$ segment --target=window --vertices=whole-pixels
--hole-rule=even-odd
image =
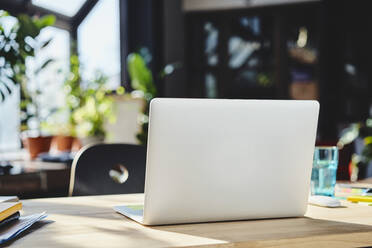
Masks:
[[[30,92],[40,91],[41,93],[36,99],[35,105],[37,103],[39,110],[39,117],[42,121],[47,119],[54,110],[64,105],[64,95],[61,90],[62,85],[64,82],[66,74],[69,69],[69,35],[68,31],[53,27],[44,28],[37,39],[44,41],[52,39],[48,46],[36,52],[35,57],[26,61],[27,72],[29,80],[27,86]],[[29,119],[27,123],[30,129],[35,129],[39,128],[39,123],[35,117]],[[49,59],[53,59],[53,62],[43,69],[39,74],[35,74],[35,69],[41,67],[39,66]],[[29,114],[34,114],[32,109],[28,109]]]
[[[0,152],[15,149],[20,147],[19,136],[19,125],[20,121],[19,112],[19,106],[20,92],[19,85],[13,88],[12,94],[7,97],[4,102],[0,102]],[[6,17],[1,19],[1,26],[4,27],[5,32],[9,32],[11,28],[16,23],[16,19],[12,17]],[[0,63],[4,63],[1,60]],[[4,80],[4,78],[1,79]]]
[[[4,102],[0,103],[0,152],[9,150],[16,149],[20,147],[19,136],[19,125],[20,121],[19,116],[19,107],[20,91],[18,85],[13,91],[13,92]]]
[[[82,75],[83,79],[91,79],[97,70],[102,72],[109,77],[108,87],[114,89],[120,85],[120,48],[119,25],[119,0],[106,0],[104,1],[99,1],[93,9],[78,28],[78,50],[83,70]]]
[[[192,97],[220,98],[270,98],[275,96],[276,87],[274,83],[274,70],[273,31],[273,18],[269,15],[250,15],[243,12],[228,12],[226,13],[219,12],[207,13],[196,13],[190,14],[187,23],[189,32],[188,36],[194,39],[188,43],[188,73]]]

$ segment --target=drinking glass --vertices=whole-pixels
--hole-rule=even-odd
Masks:
[[[326,147],[322,146],[320,147],[316,147],[314,152],[314,156],[312,172],[311,179],[311,191],[312,195],[317,195],[334,196],[334,190],[336,182],[336,177],[338,162],[338,149],[334,146],[330,146]]]

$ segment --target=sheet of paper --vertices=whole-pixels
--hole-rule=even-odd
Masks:
[[[0,196],[0,203],[3,202],[18,202],[19,200],[20,199],[16,196]]]
[[[21,217],[13,223],[9,224],[9,226],[5,226],[0,229],[0,244],[2,244],[12,239],[27,229],[36,222],[41,220],[48,216],[46,214],[44,211],[43,213],[35,214],[30,215]]]

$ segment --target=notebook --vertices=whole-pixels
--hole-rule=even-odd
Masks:
[[[23,216],[19,217],[19,219],[10,223],[5,227],[0,228],[0,247],[2,247],[1,245],[11,240],[17,236],[21,233],[26,230],[36,222],[41,220],[45,218],[47,216],[44,211],[43,213],[29,215],[27,216]]]
[[[5,202],[18,202],[19,200],[20,199],[16,196],[0,196],[0,203]]]
[[[20,214],[21,213],[17,212],[16,213],[12,215],[1,221],[0,222],[0,228],[4,226],[7,226],[8,224],[13,222],[14,221],[19,219],[20,218]]]
[[[2,202],[4,203],[0,203],[0,221],[1,221],[16,213],[22,209],[22,203],[20,202]]]

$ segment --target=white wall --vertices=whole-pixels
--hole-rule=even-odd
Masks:
[[[140,125],[138,123],[138,119],[144,105],[143,99],[137,98],[132,98],[129,94],[124,96],[119,96],[115,98],[115,115],[117,116],[115,124],[107,124],[106,129],[108,132],[108,136],[105,142],[114,143],[139,144],[138,143],[136,136],[140,129]]]

